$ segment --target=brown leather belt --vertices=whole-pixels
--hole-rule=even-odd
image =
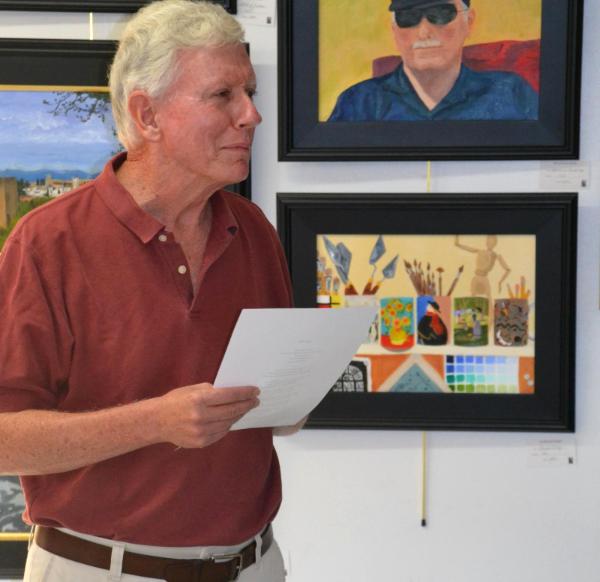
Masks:
[[[244,547],[237,553],[215,556],[208,559],[175,559],[145,555],[124,551],[122,573],[144,577],[163,579],[169,582],[228,582],[237,580],[242,570],[255,563],[256,542],[254,541]],[[38,526],[35,531],[35,542],[42,548],[54,554],[73,561],[106,570],[110,570],[112,548],[70,535],[53,528]],[[265,554],[272,544],[273,540],[272,526],[269,524],[262,534],[261,556]]]

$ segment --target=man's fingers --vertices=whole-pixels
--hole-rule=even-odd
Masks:
[[[213,388],[203,393],[204,401],[207,406],[219,406],[256,399],[260,393],[260,391],[257,387],[247,386],[241,386],[243,387],[220,388]]]
[[[259,405],[258,395],[260,391],[257,387],[247,386],[217,389],[208,383],[203,383],[179,388],[170,392],[163,397],[169,405],[164,407],[165,413],[164,422],[164,439],[177,445],[193,448],[206,446],[224,437],[228,432],[233,424],[253,408]]]
[[[209,417],[208,422],[213,423],[223,421],[231,421],[233,422],[244,415],[252,409],[259,405],[259,400],[255,398],[254,399],[238,402],[214,406],[206,407],[206,412]]]
[[[196,435],[191,436],[187,443],[183,445],[186,448],[195,448],[199,446],[207,446],[219,440],[228,434],[233,424],[243,417],[243,414],[226,420],[219,420],[205,423]]]

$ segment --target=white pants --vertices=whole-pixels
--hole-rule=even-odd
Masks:
[[[67,530],[61,531],[113,547],[111,571],[97,568],[69,560],[48,552],[33,542],[29,549],[23,582],[165,582],[161,579],[149,578],[121,573],[122,550],[126,550],[132,552],[178,559],[206,558],[212,555],[235,553],[250,542],[252,539],[237,546],[225,547],[200,547],[172,548],[120,543],[114,543],[109,540],[80,534]],[[238,582],[285,582],[285,572],[282,555],[275,540],[271,546],[261,559],[241,572]]]

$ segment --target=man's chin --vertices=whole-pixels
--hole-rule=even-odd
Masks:
[[[415,59],[409,68],[415,72],[434,72],[438,71],[442,72],[447,70],[451,67],[448,62],[441,58],[422,56],[422,57]]]
[[[243,164],[239,163],[231,167],[229,172],[226,173],[229,177],[228,184],[236,184],[244,181],[248,177],[249,173],[249,164],[247,163]]]

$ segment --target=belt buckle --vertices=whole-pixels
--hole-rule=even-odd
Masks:
[[[235,571],[232,578],[230,578],[230,582],[234,582],[237,581],[243,568],[243,553],[233,553],[229,554],[214,555],[209,559],[215,563],[222,563],[236,560],[235,567]]]

